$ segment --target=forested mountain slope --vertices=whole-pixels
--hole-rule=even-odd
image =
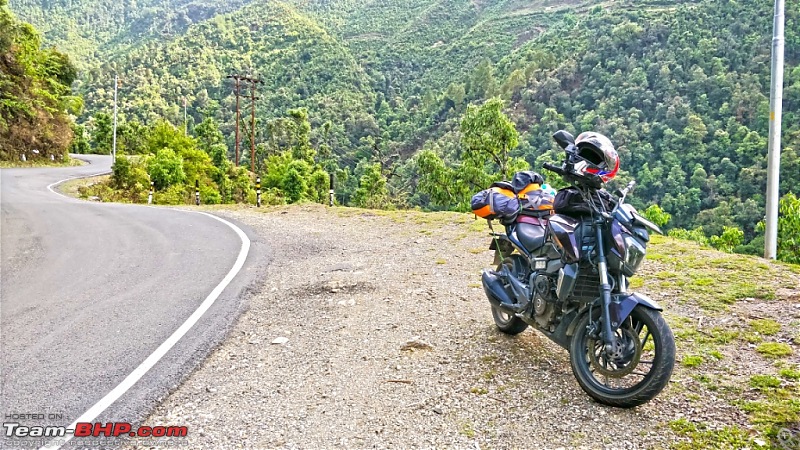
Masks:
[[[0,0],[0,160],[17,160],[22,157],[63,158],[72,136],[66,110],[74,111],[80,108],[80,100],[71,96],[70,87],[76,76],[76,70],[67,56],[53,49],[40,49],[40,35],[31,25],[18,21],[8,9],[6,0]]]
[[[106,110],[110,106],[109,81],[113,76],[113,67],[117,67],[122,79],[121,93],[123,114],[130,120],[150,123],[162,116],[177,124],[183,122],[182,99],[186,97],[190,114],[200,120],[204,114],[216,114],[228,124],[224,129],[231,134],[235,101],[231,80],[224,78],[231,73],[253,73],[265,82],[259,88],[259,119],[285,114],[288,109],[306,106],[313,110],[316,121],[332,120],[334,136],[343,136],[345,126],[352,131],[371,119],[367,112],[375,101],[361,68],[344,46],[326,33],[316,22],[299,13],[289,5],[277,2],[263,2],[246,7],[236,13],[218,16],[201,24],[190,27],[185,35],[173,41],[148,43],[124,55],[116,57],[113,64],[100,66],[100,70],[85,74],[83,91],[89,110]],[[244,113],[249,114],[249,99],[242,98],[241,103]],[[242,88],[243,95],[250,96],[249,89]]]
[[[144,42],[152,40],[168,40],[180,35],[193,23],[201,22],[218,14],[238,10],[250,0],[230,0],[222,2],[211,0],[12,0],[11,6],[21,19],[31,23],[42,31],[46,41],[73,56],[81,67],[88,68],[94,64],[103,62],[110,55],[122,54]]]
[[[635,195],[640,207],[657,202],[673,217],[668,227],[703,227],[707,236],[721,233],[725,225],[744,230],[746,242],[758,237],[756,225],[764,215],[772,2],[721,0],[668,1],[522,0],[409,0],[399,1],[313,0],[233,2],[218,7],[210,3],[144,0],[136,3],[78,0],[39,3],[18,0],[14,7],[36,23],[47,23],[50,43],[82,43],[66,36],[75,26],[93,51],[80,51],[81,61],[93,69],[84,71],[79,87],[86,97],[86,114],[80,119],[93,127],[92,114],[110,111],[113,70],[121,75],[122,120],[152,122],[159,117],[182,126],[182,102],[187,99],[190,130],[206,116],[218,119],[232,155],[233,101],[231,84],[223,76],[235,71],[251,71],[267,83],[259,89],[258,122],[259,162],[281,150],[279,120],[292,108],[308,108],[312,146],[330,148],[335,156],[322,164],[343,178],[341,202],[351,202],[362,176],[379,181],[374,205],[418,206],[434,209],[461,208],[476,184],[464,170],[460,122],[469,106],[499,96],[521,136],[511,154],[534,166],[558,158],[549,135],[560,127],[575,132],[593,129],[609,135],[622,153],[622,181],[635,177],[641,186]],[[782,194],[800,185],[800,22],[800,3],[787,1]],[[444,173],[450,178],[447,192],[437,192],[435,178]],[[489,162],[480,170],[496,177],[497,168]],[[420,164],[420,150],[429,164]]]

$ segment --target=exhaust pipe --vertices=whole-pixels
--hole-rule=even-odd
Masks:
[[[491,271],[484,270],[482,274],[482,282],[483,288],[488,299],[491,304],[503,311],[511,314],[515,314],[521,311],[525,308],[525,304],[517,304],[506,291],[499,276]]]

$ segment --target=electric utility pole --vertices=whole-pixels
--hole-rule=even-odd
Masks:
[[[241,75],[236,74],[225,77],[234,80],[234,91],[236,99],[236,110],[235,143],[235,166],[239,167],[239,161],[240,137],[239,130],[241,117],[240,116],[240,82],[242,79]]]
[[[117,126],[117,98],[118,80],[118,76],[115,72],[114,83],[114,93],[113,126],[112,151],[112,162],[115,162],[116,158],[116,148]]]
[[[784,31],[785,9],[784,0],[775,0],[772,49],[771,81],[769,136],[766,203],[765,234],[765,245],[764,258],[769,259],[775,259],[777,251],[778,217],[779,207],[779,183],[781,140],[782,101],[784,62]]]
[[[263,83],[263,81],[254,77],[247,76],[240,79],[251,83],[251,93],[250,97],[251,101],[251,124],[250,131],[251,135],[250,139],[251,147],[251,156],[250,160],[251,164],[251,172],[255,172],[255,112],[256,100],[260,99],[256,95],[256,85],[259,83]]]

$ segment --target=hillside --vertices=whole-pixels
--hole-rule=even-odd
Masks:
[[[82,89],[88,110],[109,110],[113,98],[108,95],[108,80],[113,78],[112,71],[115,66],[122,74],[120,94],[124,100],[121,106],[124,119],[148,123],[162,117],[176,124],[183,123],[182,98],[186,98],[191,116],[199,122],[205,114],[220,117],[224,122],[223,131],[227,136],[233,133],[231,116],[235,104],[232,83],[224,78],[229,74],[255,72],[264,82],[257,93],[261,97],[258,108],[260,125],[292,108],[307,107],[313,110],[315,124],[332,120],[334,137],[342,138],[344,126],[368,121],[368,111],[375,102],[361,69],[347,50],[314,22],[287,4],[275,2],[247,6],[234,14],[217,16],[201,24],[190,27],[186,34],[172,41],[148,43],[116,59],[112,63],[85,75]],[[242,99],[243,112],[249,114],[249,100]],[[358,136],[350,136],[357,143]],[[341,146],[350,146],[346,140]]]
[[[71,123],[67,116],[67,110],[77,113],[81,106],[80,99],[73,97],[70,88],[76,77],[76,70],[67,56],[51,48],[42,49],[40,34],[31,25],[18,21],[8,9],[6,0],[0,0],[0,161],[19,160],[23,156],[28,159],[63,159],[72,139]]]
[[[163,41],[180,36],[191,24],[203,21],[220,14],[237,10],[250,1],[236,0],[221,2],[206,0],[64,0],[60,1],[40,0],[12,0],[11,6],[21,19],[34,24],[43,34],[46,41],[73,56],[80,67],[87,69],[106,61],[109,56],[122,54],[144,43],[154,40]]]
[[[81,41],[63,38],[74,25],[92,41],[77,51],[86,67],[77,88],[86,96],[86,113],[81,119],[92,133],[98,127],[95,113],[110,112],[113,71],[121,73],[122,122],[150,123],[161,117],[182,128],[182,103],[187,99],[190,131],[206,117],[218,121],[231,157],[233,146],[233,89],[224,76],[233,71],[252,71],[266,81],[258,103],[259,162],[282,151],[280,122],[296,107],[308,109],[310,143],[317,151],[317,162],[338,176],[342,203],[354,203],[362,177],[380,184],[373,207],[461,208],[471,192],[442,193],[430,182],[430,166],[464,174],[461,123],[468,106],[498,96],[519,134],[518,145],[510,154],[536,168],[558,156],[549,135],[560,127],[576,132],[592,129],[609,135],[619,148],[622,159],[620,183],[635,177],[639,183],[637,207],[658,203],[672,218],[667,228],[704,228],[699,234],[719,235],[728,227],[742,230],[741,252],[759,252],[762,245],[757,225],[764,215],[772,3],[721,0],[667,1],[531,1],[407,0],[397,2],[336,0],[231,3],[219,8],[197,2],[144,3],[123,14],[111,14],[120,5],[99,0],[64,3],[19,1],[15,7],[23,16],[45,26],[53,44]],[[798,4],[790,2],[787,9],[786,61],[781,194],[787,194],[800,184],[800,31]],[[479,179],[498,178],[495,163],[485,162]],[[415,156],[426,149],[427,168]]]

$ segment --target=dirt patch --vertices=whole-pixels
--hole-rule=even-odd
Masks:
[[[700,423],[712,430],[728,426],[749,428],[749,415],[731,402],[731,394],[756,394],[747,386],[749,374],[767,371],[771,363],[748,348],[737,354],[738,337],[718,347],[722,360],[710,360],[693,369],[678,364],[671,385],[654,401],[629,411],[599,406],[583,393],[571,373],[567,353],[533,330],[512,338],[496,331],[490,310],[480,286],[480,270],[492,262],[484,225],[465,214],[381,213],[345,208],[305,206],[262,210],[217,210],[217,214],[247,223],[270,248],[273,261],[264,275],[264,286],[227,339],[178,390],[153,412],[146,424],[188,425],[190,448],[354,448],[377,447],[533,448],[665,448],[693,438],[677,432],[675,423]],[[679,335],[678,358],[700,350],[690,338],[714,340],[696,330],[719,336],[726,327],[749,327],[749,312],[737,310],[727,323],[724,314],[702,314],[680,299],[683,291],[667,289],[653,276],[643,288],[665,306],[671,326]],[[646,272],[652,275],[671,269],[670,261],[662,260],[647,263]],[[762,358],[750,370],[748,357]],[[704,376],[722,380],[714,387]],[[793,320],[769,314],[787,325]],[[779,298],[770,301],[792,309]]]

